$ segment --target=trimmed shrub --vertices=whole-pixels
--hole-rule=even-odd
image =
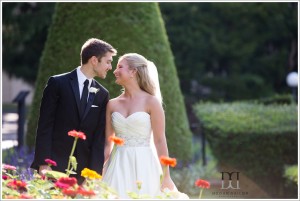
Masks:
[[[284,176],[292,183],[298,184],[298,165],[290,165],[285,167],[285,171]]]
[[[262,98],[258,100],[258,103],[262,103],[266,105],[273,104],[292,104],[294,103],[293,96],[290,94],[276,94],[270,97]]]
[[[292,194],[297,194],[298,190],[298,166],[297,164],[295,165],[286,165],[285,168],[284,175],[285,181],[284,186],[285,184],[285,189],[286,189]]]
[[[211,148],[212,152],[219,162],[219,167],[226,166],[232,167],[237,169],[248,176],[273,197],[296,197],[297,195],[291,195],[286,193],[283,180],[284,168],[285,164],[293,164],[297,163],[298,132],[297,131],[297,105],[268,105],[249,103],[238,102],[232,103],[206,103],[200,102],[194,106],[195,113],[201,122]]]
[[[172,54],[159,8],[157,3],[57,3],[53,19],[53,23],[49,31],[47,41],[42,56],[36,84],[36,89],[34,97],[28,125],[27,144],[32,147],[34,143],[35,132],[39,114],[39,107],[43,89],[50,75],[63,73],[71,70],[80,65],[80,52],[82,44],[88,39],[94,37],[102,39],[113,45],[118,51],[118,55],[122,55],[129,52],[136,52],[143,55],[148,59],[154,62],[158,69],[161,89],[164,100],[164,107],[166,114],[166,134],[168,141],[170,156],[186,161],[191,158],[191,145],[192,135],[189,128],[182,94],[179,87],[179,82]],[[115,79],[110,72],[105,80],[99,80],[110,92],[111,98],[119,96],[121,88],[115,84]],[[113,64],[115,67],[117,59],[115,58]]]

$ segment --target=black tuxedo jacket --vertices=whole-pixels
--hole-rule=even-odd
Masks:
[[[96,171],[101,175],[104,159],[105,127],[105,118],[106,106],[109,99],[109,94],[107,90],[95,80],[93,79],[91,86],[99,89],[98,93],[89,93],[88,102],[83,117],[80,116],[79,108],[80,98],[77,74],[76,69],[71,72],[50,77],[44,90],[40,108],[40,113],[36,136],[35,156],[31,167],[37,169],[42,165],[46,164],[44,160],[48,158],[57,162],[57,167],[52,166],[53,170],[64,172],[67,168],[69,158],[75,137],[68,136],[68,131],[74,130],[84,132],[86,136],[86,140],[78,139],[76,149],[73,155],[76,157],[78,164],[76,176],[82,183],[81,170],[86,167]]]

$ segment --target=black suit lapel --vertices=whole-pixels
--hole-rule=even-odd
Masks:
[[[87,104],[82,120],[85,118],[89,111],[96,95],[96,93],[89,93],[88,101]],[[96,86],[98,85],[96,85],[94,80],[92,80],[91,87],[98,88],[98,89],[100,88]],[[96,92],[99,93],[99,92],[100,91]]]
[[[80,103],[80,99],[79,88],[77,74],[76,69],[74,70],[70,73],[70,82],[72,87],[76,102],[78,111],[79,113]]]

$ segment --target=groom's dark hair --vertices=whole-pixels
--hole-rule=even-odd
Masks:
[[[81,54],[80,52],[81,59],[81,63],[82,65],[87,63],[89,59],[93,56],[96,56],[100,62],[101,60],[101,58],[108,52],[110,52],[114,54],[115,56],[117,53],[117,51],[113,46],[106,42],[102,40],[94,38],[90,38],[92,39],[88,39],[83,45],[81,49]]]

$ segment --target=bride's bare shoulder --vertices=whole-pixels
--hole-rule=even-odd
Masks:
[[[109,103],[112,103],[110,104],[115,103],[119,101],[123,98],[123,94],[122,94],[118,96],[109,100]]]
[[[159,107],[161,106],[160,102],[157,97],[149,94],[147,98],[147,103],[146,103],[149,108],[155,107]]]
[[[120,96],[110,99],[107,105],[108,108],[113,108],[117,106],[117,105],[121,103],[120,102],[122,99],[122,93]]]

